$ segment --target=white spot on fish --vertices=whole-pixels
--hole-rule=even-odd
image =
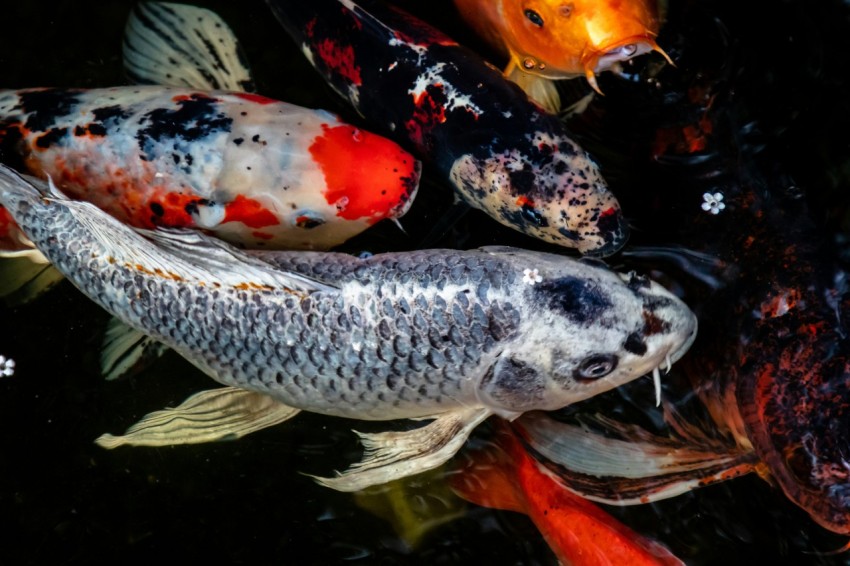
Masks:
[[[196,223],[199,227],[207,229],[212,229],[218,226],[224,221],[225,215],[225,207],[218,203],[212,203],[208,204],[198,205],[197,210],[197,214],[193,215]]]

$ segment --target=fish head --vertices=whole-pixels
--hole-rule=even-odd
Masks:
[[[547,254],[535,254],[534,263],[523,261],[522,283],[523,318],[515,340],[503,350],[479,385],[479,399],[498,414],[509,417],[531,410],[555,410],[602,393],[649,373],[653,373],[658,387],[658,368],[667,368],[685,354],[696,338],[697,318],[683,302],[657,283],[636,274],[621,274],[585,262],[546,258]],[[521,256],[530,259],[534,256],[527,252]]]
[[[527,72],[551,79],[570,78],[584,74],[595,88],[595,74],[609,69],[618,63],[651,51],[656,51],[667,57],[655,41],[660,25],[657,2],[653,0],[520,0],[503,3],[502,12],[505,23],[505,41],[514,63]]]
[[[322,134],[315,139],[309,148],[312,158],[321,168],[327,188],[323,196],[328,204],[336,208],[336,215],[346,220],[366,220],[370,225],[387,218],[398,218],[407,212],[417,192],[421,173],[421,163],[396,143],[380,135],[347,124],[339,123],[334,126],[324,126]]]
[[[453,184],[464,187],[462,192],[471,205],[483,210],[503,224],[530,236],[576,250],[585,255],[604,256],[613,254],[623,246],[628,238],[629,228],[618,201],[608,187],[596,164],[586,152],[568,138],[538,130],[517,143],[491,146],[487,150],[462,156],[454,162],[450,175]]]

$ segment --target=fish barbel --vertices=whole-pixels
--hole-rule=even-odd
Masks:
[[[365,259],[329,252],[246,252],[195,231],[145,231],[143,236],[89,203],[68,200],[42,183],[1,168],[0,199],[35,246],[86,295],[122,321],[169,346],[215,380],[274,401],[287,408],[367,420],[431,417],[435,421],[414,431],[363,436],[368,456],[356,469],[322,483],[341,489],[353,490],[434,467],[450,457],[477,424],[492,414],[512,419],[526,411],[556,409],[614,388],[676,361],[688,350],[696,334],[696,318],[686,305],[655,282],[634,274],[622,275],[596,265],[556,255],[505,248],[466,251],[434,250],[381,254]]]

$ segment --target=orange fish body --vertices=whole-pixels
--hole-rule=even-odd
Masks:
[[[679,565],[684,564],[661,545],[638,534],[612,517],[596,505],[568,490],[556,477],[537,462],[524,448],[514,433],[505,428],[497,436],[497,445],[475,454],[458,473],[452,476],[452,487],[458,495],[478,505],[524,513],[531,518],[561,563],[577,566],[628,565]]]
[[[531,75],[545,79],[561,79],[585,76],[593,88],[598,91],[595,76],[600,72],[611,69],[620,62],[651,51],[657,51],[667,57],[655,41],[661,20],[658,3],[653,0],[454,0],[463,18],[489,43],[509,56],[506,74],[526,88]]]

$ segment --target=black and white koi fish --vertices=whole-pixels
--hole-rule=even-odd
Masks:
[[[531,236],[592,255],[607,256],[621,248],[628,236],[628,227],[616,198],[609,190],[593,159],[568,136],[560,120],[531,102],[521,90],[481,58],[423,22],[399,10],[368,0],[358,3],[348,0],[315,0],[311,2],[268,0],[270,7],[310,61],[337,92],[346,98],[369,122],[431,164],[464,201],[507,226]]]
[[[381,254],[365,259],[329,252],[249,252],[195,231],[135,231],[89,203],[69,200],[40,181],[0,168],[0,200],[35,246],[81,291],[119,319],[170,347],[226,387],[191,398],[181,407],[149,416],[123,437],[102,437],[101,444],[170,444],[230,438],[285,420],[300,410],[367,420],[428,418],[434,421],[413,431],[362,435],[367,452],[365,460],[337,478],[320,480],[340,490],[353,490],[433,468],[454,454],[474,427],[492,414],[511,419],[527,411],[556,409],[603,392],[675,362],[688,350],[696,334],[696,318],[686,305],[655,282],[634,274],[622,275],[599,266],[557,255],[502,247],[469,251],[433,250]]]

